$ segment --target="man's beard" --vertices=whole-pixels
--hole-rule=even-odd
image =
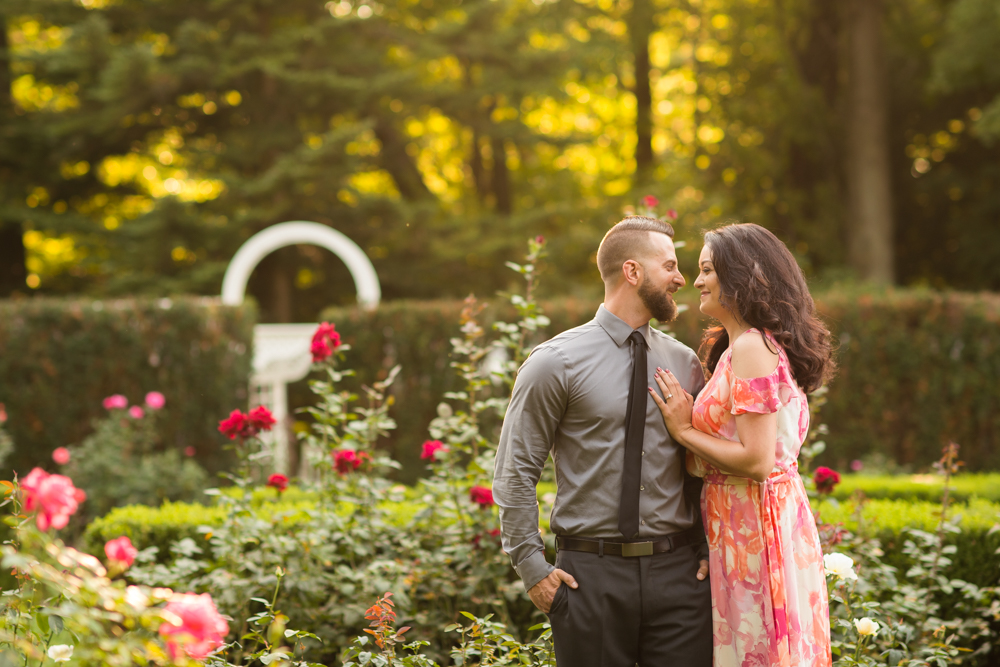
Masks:
[[[668,323],[673,321],[679,312],[676,304],[669,293],[664,290],[660,291],[653,289],[648,280],[644,280],[638,287],[637,293],[643,304],[655,319],[663,323]]]

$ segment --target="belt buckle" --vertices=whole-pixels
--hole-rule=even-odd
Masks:
[[[653,555],[653,542],[649,541],[644,542],[630,543],[622,543],[622,557],[635,557]]]

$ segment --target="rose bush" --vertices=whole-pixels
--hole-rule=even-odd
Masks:
[[[104,515],[114,507],[130,504],[160,505],[165,500],[177,501],[200,499],[209,479],[206,472],[193,460],[165,441],[162,435],[166,398],[158,392],[150,392],[144,397],[148,412],[134,404],[139,411],[130,416],[128,398],[119,394],[103,399],[108,415],[94,423],[95,431],[79,445],[70,447],[56,462],[61,466],[61,471],[73,479],[78,487],[86,492],[87,498],[82,507],[83,514],[79,522],[73,522],[76,531],[94,517]]]

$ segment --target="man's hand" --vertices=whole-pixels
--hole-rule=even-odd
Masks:
[[[700,560],[699,565],[699,569],[696,576],[699,581],[701,581],[707,578],[709,571],[709,562],[706,560]]]
[[[551,608],[552,603],[559,586],[564,583],[574,589],[579,588],[576,580],[568,573],[560,569],[555,569],[546,577],[533,586],[528,592],[530,598],[536,607],[544,613],[548,614]],[[707,573],[707,562],[704,562],[704,568]]]

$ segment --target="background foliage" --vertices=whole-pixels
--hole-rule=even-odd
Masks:
[[[511,283],[501,264],[522,236],[545,233],[560,273],[552,276],[553,293],[595,296],[592,256],[600,236],[625,205],[651,193],[679,208],[681,237],[695,239],[701,228],[735,216],[775,229],[814,277],[841,276],[849,264],[848,174],[855,168],[844,147],[851,101],[850,4],[811,0],[637,0],[620,4],[602,0],[387,0],[204,2],[196,0],[3,0],[0,75],[1,170],[0,215],[7,253],[2,293],[217,293],[226,261],[249,234],[286,219],[312,219],[342,229],[372,256],[389,299],[463,296],[470,288],[484,295]],[[996,98],[997,8],[988,0],[900,0],[880,4],[877,19],[885,69],[886,145],[895,228],[892,246],[899,283],[970,289],[998,289]],[[269,256],[251,282],[266,321],[310,321],[323,306],[351,301],[350,280],[339,262],[315,248],[299,247]],[[28,267],[17,264],[22,241]]]

